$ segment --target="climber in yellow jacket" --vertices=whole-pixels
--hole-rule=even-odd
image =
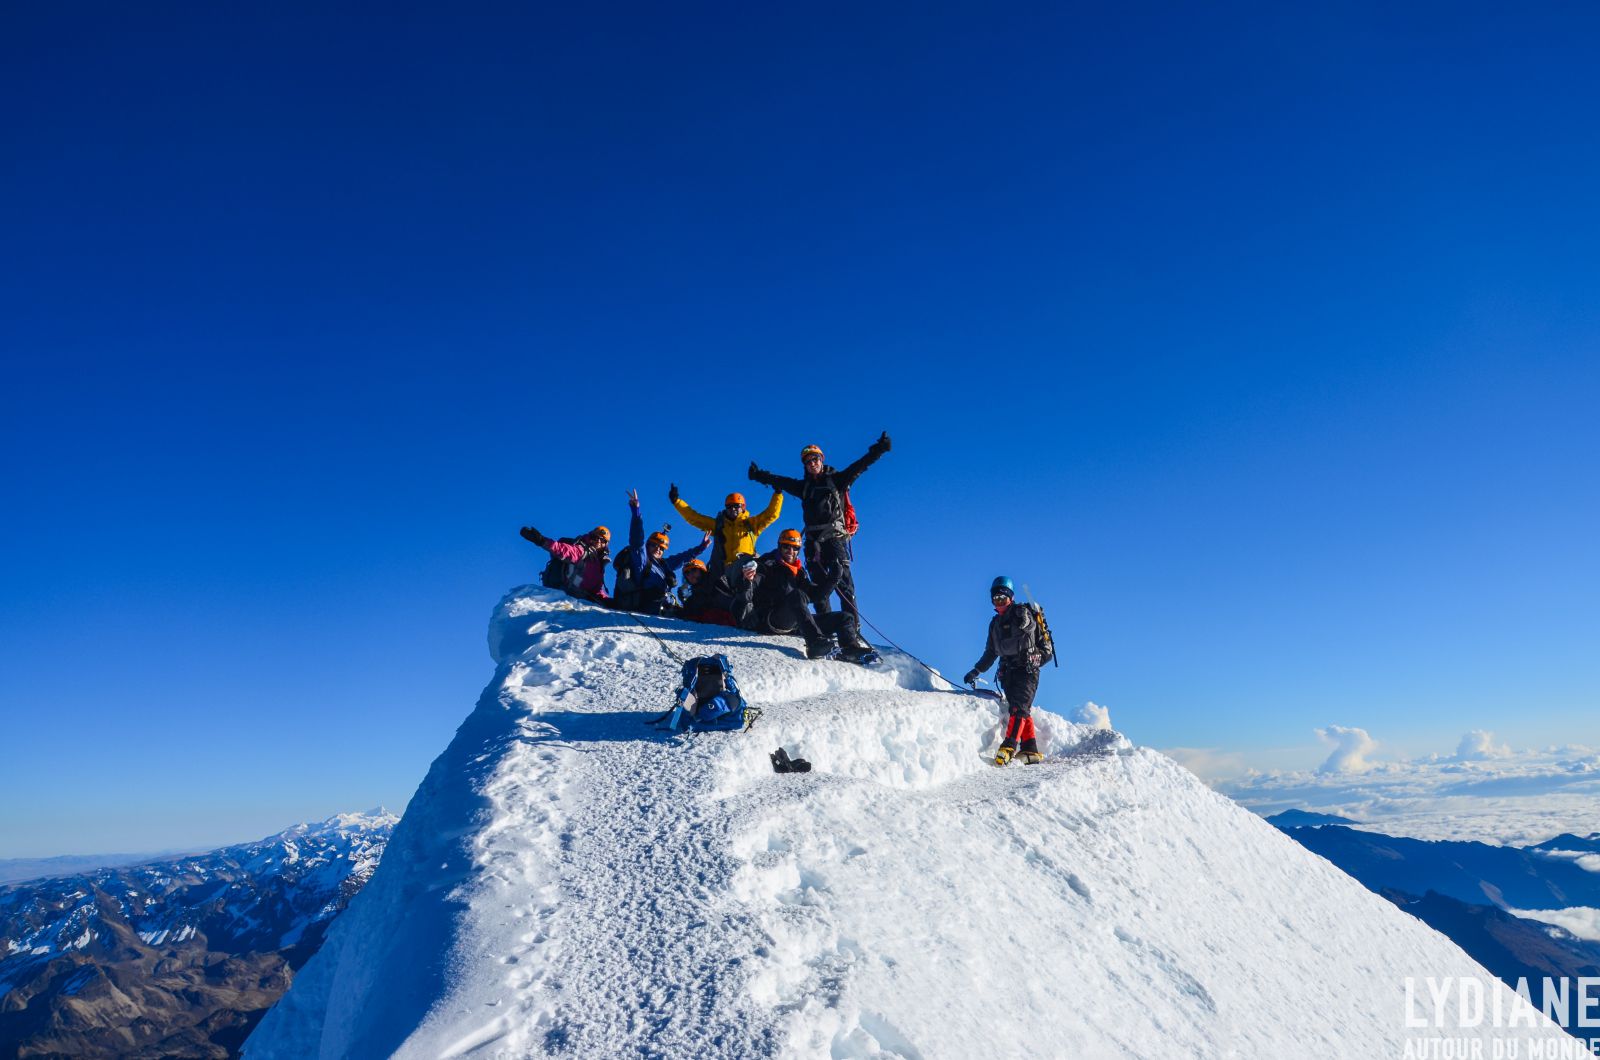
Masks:
[[[702,515],[680,498],[675,482],[669,489],[669,500],[692,527],[713,533],[713,553],[707,558],[709,576],[715,578],[741,554],[757,556],[756,542],[760,534],[778,519],[782,508],[783,494],[775,490],[769,504],[757,515],[749,514],[743,494],[735,492],[728,495],[723,510],[713,517]]]

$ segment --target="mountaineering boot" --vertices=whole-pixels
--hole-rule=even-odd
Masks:
[[[868,644],[859,640],[854,643],[840,647],[837,658],[841,661],[855,663],[861,665],[870,665],[878,662],[881,658],[880,654]]]
[[[996,754],[994,760],[994,764],[998,766],[1006,766],[1011,760],[1014,753],[1014,748],[1004,745],[1002,745]]]
[[[1029,765],[1041,763],[1044,756],[1039,751],[1025,751],[1021,753],[1021,758],[1024,763]]]
[[[815,660],[834,659],[838,654],[838,649],[832,638],[823,638],[807,643],[806,653],[809,660]]]

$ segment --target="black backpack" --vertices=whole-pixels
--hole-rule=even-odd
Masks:
[[[1042,656],[1040,666],[1053,661],[1055,657],[1055,649],[1052,635],[1047,623],[1042,606],[1036,603],[1029,602],[1020,605],[1030,612],[1035,621],[1036,632],[1035,637],[1035,644]]]
[[[569,582],[575,565],[552,554],[541,575],[541,584],[546,587],[565,590],[569,588]],[[558,539],[560,543],[571,544],[579,544],[578,539],[567,537]]]
[[[635,581],[631,560],[634,548],[630,545],[619,552],[612,562],[615,579],[613,598],[617,607],[627,610],[638,605],[641,590]],[[669,569],[666,573],[666,584],[662,594],[663,599],[677,584],[677,574]]]
[[[564,560],[552,554],[541,575],[541,584],[546,587],[563,590],[571,595],[580,595],[582,567],[590,558],[598,557],[603,564],[608,557],[608,547],[602,546],[597,549],[582,538],[562,537],[559,542],[571,545],[583,545],[585,552],[583,558],[575,562]]]

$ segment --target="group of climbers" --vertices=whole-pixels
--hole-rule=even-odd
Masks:
[[[646,536],[637,491],[629,491],[629,544],[613,561],[609,555],[610,531],[603,525],[577,537],[552,540],[531,527],[522,527],[521,536],[552,553],[542,583],[586,600],[629,611],[726,625],[767,634],[800,634],[809,659],[838,658],[854,662],[875,662],[876,654],[862,638],[853,574],[851,541],[859,526],[849,489],[891,446],[886,431],[863,455],[840,471],[827,464],[821,448],[810,444],[801,451],[802,477],[775,475],[750,462],[748,478],[774,490],[769,503],[753,516],[742,493],[730,492],[717,516],[702,515],[681,498],[676,483],[669,487],[668,500],[690,525],[704,533],[698,544],[669,556],[669,526]],[[1017,756],[1030,765],[1042,761],[1031,712],[1041,667],[1052,659],[1055,650],[1041,611],[1033,604],[1017,604],[1011,578],[996,577],[989,590],[994,610],[983,655],[963,680],[971,687],[995,661],[1009,714],[995,763],[1003,766]],[[688,697],[678,705],[675,720],[704,713],[697,705],[723,702],[721,677],[709,666],[684,677]],[[803,530],[783,529],[773,550],[758,555],[757,540],[781,515],[785,494],[801,500]],[[608,562],[617,574],[609,594],[603,580]],[[673,594],[680,569],[685,584]],[[697,558],[711,545],[709,560]]]
[[[849,542],[858,525],[848,489],[867,468],[891,448],[886,432],[862,456],[839,472],[826,464],[822,449],[810,444],[801,451],[802,478],[773,475],[750,463],[749,478],[773,489],[771,500],[759,514],[751,515],[742,493],[730,493],[716,517],[695,511],[671,484],[668,499],[689,524],[705,534],[697,545],[669,556],[669,527],[645,536],[637,491],[629,491],[630,525],[628,546],[613,561],[609,555],[610,531],[602,525],[577,538],[551,539],[532,527],[523,527],[521,536],[552,553],[542,583],[588,601],[642,614],[669,615],[775,634],[799,634],[805,640],[807,657],[867,661],[876,654],[860,635]],[[800,499],[805,530],[785,529],[772,552],[757,554],[757,540],[781,515],[785,493]],[[603,576],[608,560],[616,573],[613,589],[607,593]],[[680,569],[685,585],[674,594]],[[835,612],[831,598],[837,593],[840,609]],[[697,558],[711,545],[709,560]]]

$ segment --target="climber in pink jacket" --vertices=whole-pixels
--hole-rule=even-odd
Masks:
[[[606,526],[599,526],[577,538],[550,539],[531,527],[522,527],[519,535],[532,543],[549,551],[552,557],[540,579],[546,587],[562,589],[572,596],[596,602],[609,602],[609,595],[603,582],[610,557],[609,551],[610,531]]]

